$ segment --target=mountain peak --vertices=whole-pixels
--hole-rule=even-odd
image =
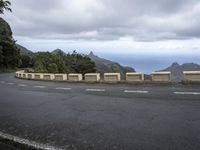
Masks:
[[[178,67],[180,65],[176,62],[175,61],[172,65],[172,67]]]
[[[94,54],[92,50],[89,54],[89,56],[94,56]]]
[[[67,54],[62,50],[58,48],[58,49],[53,50],[51,53],[53,54],[57,54],[61,53],[65,55]]]

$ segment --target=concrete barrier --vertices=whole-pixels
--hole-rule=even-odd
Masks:
[[[104,81],[113,82],[120,81],[121,79],[120,73],[104,73]]]
[[[67,79],[67,74],[55,74],[54,76],[54,80],[59,81],[66,81]]]
[[[17,71],[15,74],[15,76],[19,78],[23,78],[24,70],[20,70],[22,71]]]
[[[144,81],[144,74],[139,72],[128,72],[130,73],[126,73],[126,81]]]
[[[27,79],[33,79],[33,74],[31,73],[27,73]]]
[[[83,78],[82,74],[68,74],[68,80],[71,81],[82,81],[83,79]]]
[[[36,73],[33,74],[33,79],[35,80],[39,80],[43,79],[43,78],[42,74]]]
[[[19,77],[19,72],[16,72],[15,75],[15,77]]]
[[[23,73],[19,73],[19,78],[22,78],[23,77]]]
[[[22,73],[22,78],[26,79],[27,77],[27,73]]]
[[[186,81],[200,81],[200,71],[183,71],[183,80]]]
[[[54,74],[43,74],[42,77],[43,80],[54,80]]]
[[[161,82],[170,82],[171,80],[171,72],[153,72],[152,75],[152,81]]]
[[[85,81],[92,82],[96,81],[100,81],[100,73],[88,73],[84,75],[85,79]]]

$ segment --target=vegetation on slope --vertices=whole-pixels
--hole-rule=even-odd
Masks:
[[[0,70],[10,69],[14,69],[20,65],[20,55],[19,50],[16,46],[14,39],[12,37],[12,33],[11,29],[9,25],[4,19],[0,18]]]

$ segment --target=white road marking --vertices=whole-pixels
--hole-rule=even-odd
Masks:
[[[144,91],[132,90],[124,90],[125,93],[142,93],[146,94],[150,92],[148,91]]]
[[[71,90],[73,88],[66,88],[60,87],[56,87],[57,90]]]
[[[28,85],[22,84],[18,84],[18,86],[22,87],[26,87]]]
[[[0,83],[5,83],[5,81],[0,81]]]
[[[0,136],[1,138],[16,142],[17,143],[18,143],[30,146],[31,147],[38,149],[51,150],[63,150],[59,148],[57,148],[46,144],[38,143],[33,141],[27,140],[29,139],[24,139],[19,137],[8,134],[6,134],[0,131]]]
[[[14,85],[16,83],[6,83],[9,85]]]
[[[46,86],[34,86],[34,88],[46,88]]]
[[[99,92],[104,92],[106,90],[104,89],[86,89],[86,91]]]
[[[200,92],[174,92],[174,94],[181,95],[200,95]]]

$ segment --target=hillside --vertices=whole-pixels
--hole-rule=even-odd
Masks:
[[[125,79],[125,73],[128,72],[134,72],[136,71],[132,68],[131,67],[121,66],[119,63],[104,59],[105,58],[101,58],[93,54],[93,52],[90,52],[90,54],[86,56],[88,56],[94,63],[95,61],[96,68],[96,72],[98,72],[102,74],[107,72],[109,73],[113,72],[117,72],[121,73],[122,79]],[[51,52],[52,54],[63,53],[65,56],[66,54],[66,53],[59,49],[57,49]]]
[[[200,65],[193,63],[186,63],[181,65],[176,62],[174,63],[170,66],[165,69],[161,70],[162,71],[170,71],[172,74],[172,80],[175,81],[181,81],[182,77],[183,77],[183,73],[181,72],[186,71],[200,71]]]
[[[20,54],[22,55],[26,55],[33,56],[35,54],[33,52],[22,46],[18,44],[16,44],[17,48],[20,49]]]
[[[122,79],[125,79],[125,73],[128,72],[135,72],[135,70],[133,68],[129,67],[121,66],[119,63],[104,59],[105,58],[101,58],[93,54],[93,52],[89,52],[91,53],[87,56],[91,58],[91,60],[95,62],[96,66],[96,68],[97,72],[102,73],[109,72],[107,73],[113,72],[117,72],[121,73]]]
[[[61,54],[66,55],[66,53],[60,49],[56,49],[54,50],[50,53],[54,54],[63,53]]]

